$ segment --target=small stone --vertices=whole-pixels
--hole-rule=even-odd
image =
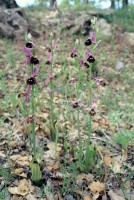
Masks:
[[[118,70],[122,70],[124,67],[124,63],[120,61],[119,60],[116,64],[115,68]]]
[[[71,195],[65,195],[64,200],[75,200],[73,196]]]

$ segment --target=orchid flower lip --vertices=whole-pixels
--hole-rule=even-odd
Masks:
[[[72,51],[71,56],[73,58],[77,56],[76,50],[75,46]]]
[[[20,122],[22,123],[26,122],[27,123],[33,123],[31,122],[35,121],[35,119],[33,115],[31,114],[30,114]]]
[[[30,62],[30,63],[35,65],[39,64],[39,60],[36,58],[32,56],[31,55]]]
[[[87,39],[85,42],[85,46],[90,46],[92,44],[92,40],[91,39]]]
[[[95,58],[91,55],[87,58],[87,61],[90,63],[94,63],[95,62]]]
[[[26,48],[31,49],[33,49],[34,45],[32,42],[27,42],[26,44]]]
[[[51,63],[48,59],[46,62],[47,65],[50,65]]]
[[[27,84],[29,85],[33,85],[37,84],[35,77],[29,77],[31,78],[27,79]]]
[[[86,62],[85,61],[84,66],[87,68],[89,68],[89,64]]]

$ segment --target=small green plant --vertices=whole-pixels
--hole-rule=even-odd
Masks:
[[[6,185],[2,185],[1,183],[0,188],[0,200],[4,200],[8,198],[9,194],[8,191],[8,187],[7,189]]]
[[[113,140],[118,144],[122,146],[122,148],[126,149],[130,143],[134,142],[134,129],[132,130],[124,130],[120,132],[113,136]]]
[[[26,35],[26,40],[28,40],[23,50],[25,54],[27,59],[26,61],[26,65],[29,65],[31,74],[30,78],[28,78],[26,82],[27,86],[27,90],[23,95],[25,98],[26,102],[26,106],[29,107],[29,113],[27,117],[22,121],[31,124],[32,132],[32,149],[33,157],[32,161],[30,165],[31,171],[32,174],[31,179],[35,184],[39,184],[40,181],[42,177],[42,173],[41,173],[39,164],[37,162],[37,157],[36,140],[35,123],[36,123],[35,114],[35,86],[37,85],[37,81],[36,78],[38,74],[39,69],[34,66],[36,66],[40,63],[39,62],[38,58],[35,57],[35,46],[33,42],[31,40],[31,35]]]
[[[70,192],[73,192],[74,191],[76,187],[75,186],[75,182],[77,174],[76,165],[75,163],[70,163],[67,165],[62,165],[61,167],[61,171],[63,175],[63,183],[62,190],[62,194]]]
[[[1,166],[0,167],[0,176],[1,176],[6,180],[10,181],[14,181],[15,179],[10,173],[9,171]]]

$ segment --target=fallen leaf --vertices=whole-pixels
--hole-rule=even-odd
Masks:
[[[93,175],[89,173],[89,174],[82,173],[80,174],[76,177],[76,182],[78,182],[78,183],[84,179],[88,182],[88,183],[93,181],[94,176]]]
[[[124,200],[126,199],[121,196],[117,195],[114,191],[110,190],[108,193],[108,195],[109,195],[111,200]]]
[[[107,154],[105,154],[104,158],[104,162],[107,167],[109,167],[110,166],[112,161],[111,156],[110,156]]]
[[[22,179],[24,180],[21,180],[18,186],[19,187],[9,187],[8,190],[11,194],[17,194],[23,196],[24,196],[30,193],[30,187],[28,181],[26,179]]]
[[[95,182],[95,181],[91,183],[88,187],[90,188],[91,192],[96,193],[100,193],[105,191],[105,187],[104,183],[100,183],[99,181]]]
[[[17,168],[11,173],[14,175],[19,175],[23,173],[24,171],[24,169],[22,168]]]
[[[97,200],[100,195],[98,194],[100,193],[95,193],[97,194],[93,194],[93,200]]]
[[[92,200],[92,198],[88,195],[87,195],[83,197],[83,200]]]
[[[28,165],[29,167],[30,162],[28,156],[24,155],[26,156],[18,155],[12,155],[14,156],[10,156],[10,159],[16,164],[20,164],[18,165],[23,166]]]
[[[115,161],[112,167],[112,171],[116,174],[118,173],[122,173],[121,166],[122,168],[122,164],[117,161]]]

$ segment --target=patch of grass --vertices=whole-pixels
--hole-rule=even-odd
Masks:
[[[113,140],[118,144],[122,146],[122,148],[126,149],[130,143],[131,142],[133,142],[134,140],[134,129],[130,131],[126,130],[120,132],[113,136]]]
[[[114,22],[115,23],[121,25],[124,29],[124,31],[133,32],[134,32],[134,6],[130,5],[132,6],[130,6],[127,8],[115,10],[112,14],[108,15],[104,15],[104,18],[110,23]]]

